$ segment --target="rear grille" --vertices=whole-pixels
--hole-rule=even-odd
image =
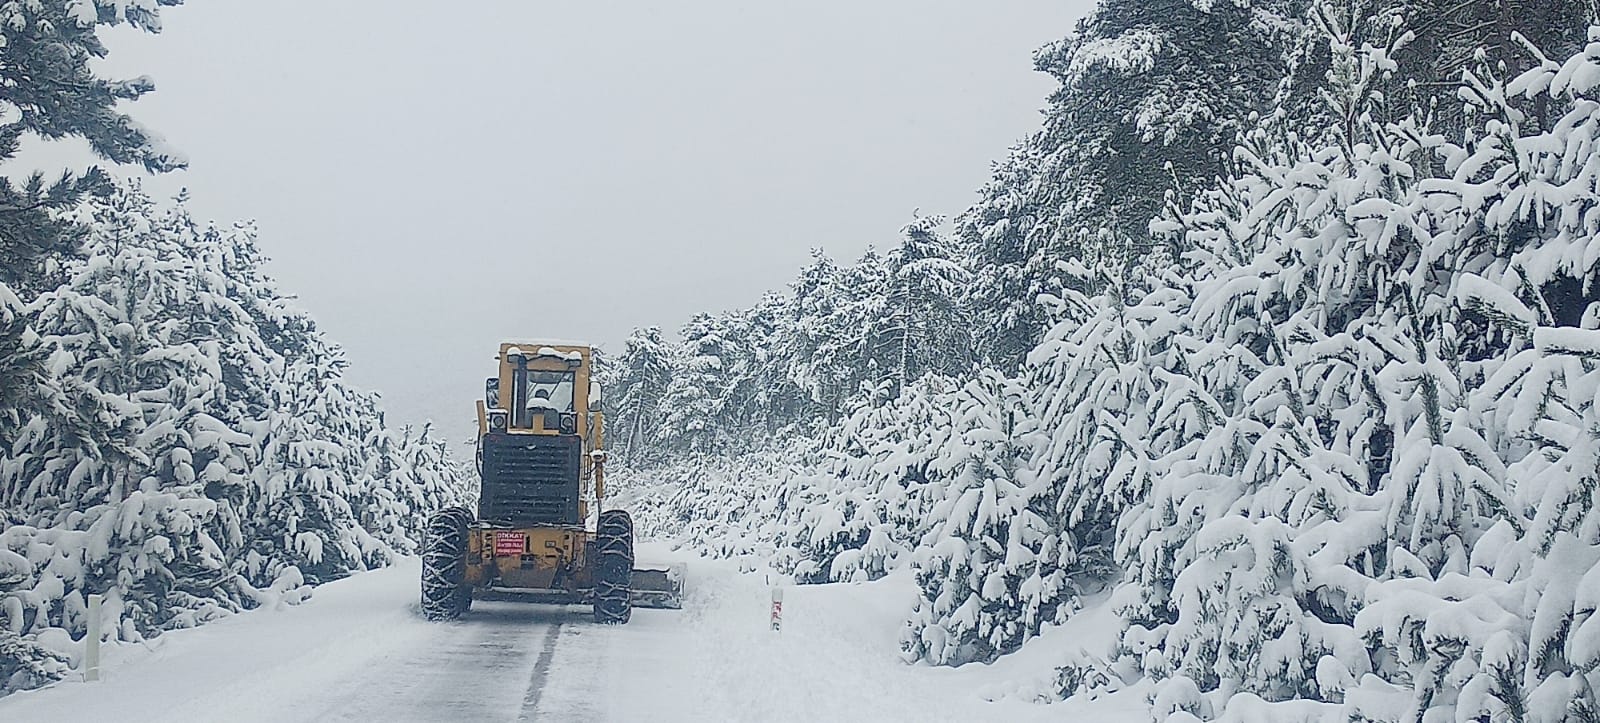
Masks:
[[[581,438],[574,436],[491,434],[483,436],[483,463],[479,516],[485,521],[513,525],[578,524],[579,467],[581,456]]]

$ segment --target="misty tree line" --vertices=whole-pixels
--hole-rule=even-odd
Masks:
[[[1404,71],[1369,81],[1386,102],[1363,111],[1372,123],[1396,122],[1423,111],[1431,132],[1461,134],[1467,130],[1457,91],[1465,68],[1527,65],[1529,54],[1512,36],[1558,56],[1581,47],[1594,2],[1471,2],[1344,2],[1327,11],[1309,0],[1257,3],[1250,9],[1203,1],[1143,2],[1109,0],[1070,37],[1036,51],[1035,66],[1062,84],[1045,109],[1043,128],[998,163],[975,204],[948,227],[941,215],[913,218],[893,242],[844,265],[818,251],[784,293],[770,293],[749,309],[696,315],[672,340],[657,327],[639,328],[611,358],[611,414],[627,423],[613,430],[611,443],[628,457],[727,452],[765,446],[774,436],[799,432],[818,419],[825,428],[858,404],[879,404],[925,373],[968,377],[981,367],[1014,374],[1057,320],[1047,296],[1103,290],[1104,269],[1119,269],[1155,252],[1180,257],[1185,249],[1150,231],[1152,219],[1184,212],[1206,186],[1239,171],[1235,148],[1249,131],[1267,127],[1287,134],[1350,129],[1356,118],[1335,118],[1325,97],[1334,69],[1330,46],[1309,20],[1319,11],[1369,18],[1399,14],[1411,39],[1394,54]],[[1549,99],[1531,100],[1539,117],[1549,120]]]
[[[1600,291],[1600,15],[1591,1],[1271,0],[1251,3],[1108,0],[1067,39],[1038,51],[1037,67],[1059,79],[1040,130],[1009,153],[946,238],[918,219],[899,248],[841,268],[820,257],[790,288],[747,311],[695,318],[677,342],[645,329],[612,362],[614,422],[648,511],[644,523],[713,554],[754,557],[809,581],[871,579],[909,566],[922,593],[901,638],[908,657],[942,665],[996,659],[1087,605],[1109,605],[1121,627],[1113,651],[1070,652],[1021,688],[1039,696],[1098,695],[1138,685],[1161,718],[1181,720],[1600,720],[1600,499]]]
[[[940,233],[941,217],[922,217],[905,226],[900,244],[884,253],[870,250],[853,265],[841,266],[819,252],[801,272],[788,295],[768,294],[753,308],[730,313],[696,315],[681,331],[681,340],[668,340],[657,327],[635,330],[620,352],[605,357],[608,409],[615,420],[609,427],[608,444],[620,461],[631,466],[656,464],[679,456],[722,455],[764,446],[780,436],[808,435],[836,421],[858,395],[881,400],[895,397],[902,387],[930,373],[956,374],[968,371],[974,360],[969,313],[961,295],[972,274],[956,260],[955,245]]]
[[[0,694],[58,679],[66,672],[85,628],[86,594],[104,594],[104,628],[113,640],[135,641],[272,601],[302,599],[311,585],[413,553],[425,514],[462,498],[465,478],[440,438],[427,427],[396,429],[386,425],[377,395],[353,389],[344,379],[344,354],[265,273],[253,226],[198,223],[180,198],[159,203],[132,183],[92,170],[0,180]],[[74,1],[0,4],[0,163],[11,161],[27,133],[48,139],[82,138],[103,158],[160,172],[183,167],[183,158],[116,107],[153,88],[149,79],[113,80],[97,76],[89,62],[106,54],[96,28],[126,23],[151,32],[159,31],[159,6],[178,2]]]

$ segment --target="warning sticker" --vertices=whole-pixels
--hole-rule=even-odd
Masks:
[[[526,550],[525,537],[521,532],[497,532],[495,538],[495,552],[496,556],[520,555]]]

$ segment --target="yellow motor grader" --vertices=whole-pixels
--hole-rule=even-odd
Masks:
[[[564,604],[592,603],[594,620],[605,624],[627,623],[633,607],[680,607],[682,590],[682,568],[635,568],[633,523],[626,510],[605,508],[604,419],[600,409],[600,385],[591,379],[593,351],[588,345],[550,342],[502,343],[498,356],[498,374],[486,380],[485,397],[477,403],[478,430],[476,460],[481,483],[476,513],[463,507],[445,509],[430,517],[425,534],[420,602],[425,616],[436,621],[457,618],[468,610],[473,599],[523,599]]]

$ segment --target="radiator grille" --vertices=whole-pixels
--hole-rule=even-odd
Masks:
[[[479,516],[485,521],[518,526],[554,524],[578,524],[578,502],[581,449],[581,439],[575,435],[523,435],[490,433],[483,438],[483,463]]]

